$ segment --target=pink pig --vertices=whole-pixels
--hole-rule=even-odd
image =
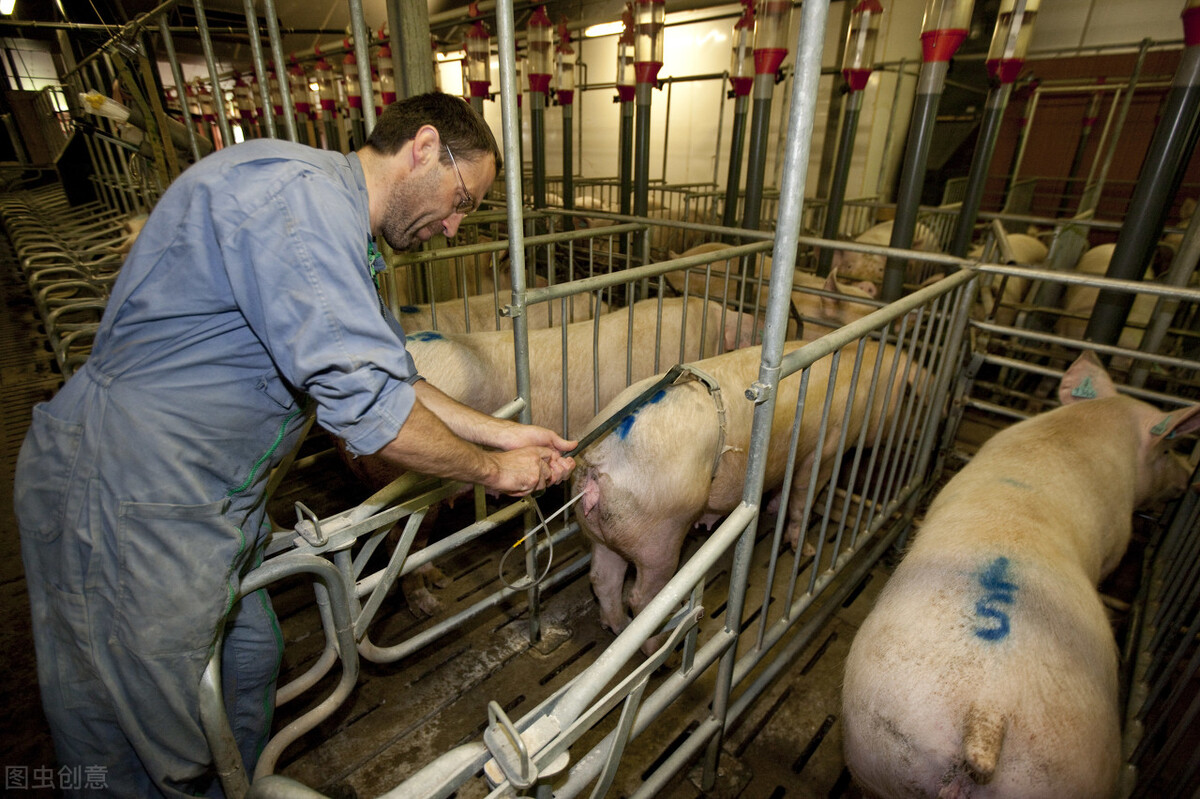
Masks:
[[[1119,562],[1130,538],[1133,509],[1180,494],[1187,486],[1188,471],[1168,449],[1168,438],[1200,428],[1200,405],[1164,413],[1143,402],[1119,394],[1095,355],[1085,351],[1066,372],[1059,390],[1063,406],[1009,427],[989,440],[935,498],[912,544],[855,637],[846,664],[843,691],[844,749],[850,772],[869,793],[884,797],[971,797],[975,799],[1087,799],[1114,796],[1120,761],[1117,646],[1095,585]]]

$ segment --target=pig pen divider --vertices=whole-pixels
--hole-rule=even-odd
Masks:
[[[902,529],[905,513],[924,487],[923,466],[929,462],[940,409],[957,366],[963,318],[975,275],[965,270],[789,354],[785,371],[790,380],[801,380],[806,369],[872,334],[892,340],[913,370],[904,382],[907,401],[881,408],[883,424],[873,450],[898,464],[877,470],[869,496],[860,499],[873,513],[857,517],[855,534],[838,538],[830,549],[828,567],[813,571],[807,590],[780,597],[778,618],[760,617],[759,644],[750,644],[740,633],[741,621],[728,617],[702,641],[697,625],[685,632],[681,665],[654,687],[641,680],[623,681],[598,700],[604,688],[634,666],[641,645],[676,620],[687,626],[699,610],[708,572],[732,551],[737,571],[748,567],[760,507],[744,499],[680,567],[676,575],[584,672],[540,707],[514,723],[493,708],[490,740],[495,748],[470,743],[445,753],[386,795],[393,797],[446,796],[483,769],[490,776],[520,774],[547,786],[555,779],[554,796],[573,797],[598,777],[602,786],[611,780],[623,747],[664,713],[695,715],[672,705],[688,686],[697,682],[743,643],[750,649],[727,667],[736,688],[764,663],[772,649],[805,621],[804,610],[831,609],[818,601],[852,561],[868,569],[860,554],[869,548],[873,559],[882,555]],[[737,696],[720,719],[702,710],[700,723],[677,752],[652,775],[643,776],[645,796],[713,740],[749,706],[770,680],[765,676]],[[580,723],[592,724],[623,699],[629,702],[616,727],[600,744],[578,756],[567,775],[561,774],[563,755],[583,733]],[[727,608],[745,608],[746,583],[731,578]],[[494,746],[508,727],[523,739],[522,755],[513,747]],[[495,796],[506,795],[518,786],[498,777],[492,781]],[[803,646],[794,640],[777,655],[794,657]],[[485,769],[491,758],[510,758],[498,771]],[[888,522],[896,522],[885,541],[876,542],[875,537]],[[812,636],[820,624],[808,624],[804,629]],[[843,436],[840,455],[850,453]],[[854,579],[838,583],[850,591]],[[770,664],[775,674],[787,664]],[[771,542],[778,551],[779,531]]]

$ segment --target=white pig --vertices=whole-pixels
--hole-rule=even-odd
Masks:
[[[1056,332],[1060,335],[1079,340],[1083,339],[1093,308],[1099,293],[1099,288],[1069,284],[1064,292],[1063,309],[1072,316],[1061,316],[1056,324]],[[1157,298],[1152,295],[1138,294],[1135,298],[1127,319],[1128,326],[1124,328],[1118,342],[1120,346],[1136,350],[1141,342],[1145,327],[1153,313]],[[1106,273],[1116,245],[1109,243],[1090,248],[1081,257],[1074,271],[1103,277]],[[1147,268],[1143,278],[1151,281],[1154,276],[1152,268]]]
[[[434,304],[404,305],[398,309],[397,318],[405,332],[435,329],[441,332],[456,333],[503,330],[512,331],[511,319],[499,315],[499,310],[511,297],[510,292],[501,291],[498,298],[493,294],[473,295],[464,299],[445,300]],[[560,301],[542,302],[527,306],[526,315],[530,329],[540,329],[560,324],[562,320],[562,305]],[[577,294],[570,297],[567,304],[568,321],[578,321],[593,318],[593,306],[599,301],[587,294]],[[601,301],[598,313],[603,313],[607,306]],[[497,329],[497,317],[501,326]],[[467,327],[468,317],[470,325],[469,331]]]
[[[562,328],[557,327],[530,331],[529,337],[532,423],[566,433],[575,433],[592,418],[596,409],[593,342],[598,323],[599,404],[604,405],[627,385],[626,355],[629,332],[629,310],[619,310],[601,316],[597,323],[587,320],[567,325],[568,373],[568,420],[563,432]],[[408,348],[422,376],[451,397],[487,414],[516,397],[514,341],[511,331],[494,331],[455,335],[422,331],[408,335]],[[658,371],[682,361],[692,360],[747,344],[752,322],[701,298],[669,298],[663,300],[661,334],[658,338]],[[649,299],[633,304],[633,356],[629,366],[633,381],[655,374],[656,337],[659,315],[659,300]],[[681,336],[686,348],[681,351]]]
[[[743,396],[743,390],[758,377],[762,347],[750,347],[695,363],[721,385],[726,416],[725,435],[721,438],[717,407],[705,386],[695,381],[678,383],[659,392],[647,403],[629,413],[613,431],[576,457],[573,492],[584,494],[575,509],[580,523],[593,542],[591,581],[599,602],[602,624],[617,633],[629,623],[622,596],[625,573],[630,562],[636,567],[636,581],[627,601],[635,614],[641,611],[675,573],[686,534],[697,523],[710,526],[740,503],[747,465],[754,404]],[[819,489],[829,478],[842,425],[848,428],[847,441],[855,441],[866,416],[867,377],[875,361],[877,345],[868,342],[863,353],[864,365],[849,418],[844,411],[855,357],[854,345],[843,350],[823,452],[815,452],[830,371],[829,357],[812,366],[797,451],[788,535],[791,540],[800,538],[796,510],[801,507],[813,468],[820,468]],[[801,380],[799,374],[780,381],[763,488],[765,492],[781,487],[787,465],[788,445]],[[599,424],[645,390],[657,377],[630,386],[602,410],[593,424]],[[878,387],[867,433],[870,441],[882,420],[888,391]],[[785,353],[804,345],[797,341],[785,343]],[[894,409],[899,392],[894,390],[888,400]],[[897,371],[897,384],[905,378],[903,365]],[[652,639],[644,648],[649,653],[657,644]],[[885,375],[892,364],[885,356]]]
[[[873,283],[862,281],[848,284],[839,282],[836,269],[825,280],[800,270],[794,270],[792,303],[797,313],[814,324],[810,330],[807,325],[803,337],[811,340],[875,310],[875,306],[855,301],[855,299],[875,299],[878,290]],[[690,296],[703,296],[735,305],[739,297],[740,280],[736,280],[741,258],[714,261],[709,271],[702,266],[688,270],[665,273],[664,277],[673,290],[681,294],[686,290]],[[769,284],[764,280],[760,288],[755,280],[748,284],[749,290],[744,296],[746,310],[755,310],[755,296],[753,291],[758,291],[757,310],[763,313],[768,305]],[[709,242],[695,246],[681,254],[670,252],[671,259],[689,256],[716,253],[731,247],[724,242]],[[769,277],[772,262],[770,257],[762,256],[759,267]],[[803,288],[823,290],[843,297],[833,298],[798,290]],[[794,323],[789,319],[788,338],[797,337]],[[731,272],[736,279],[726,280]]]
[[[1129,540],[1133,509],[1185,491],[1188,471],[1168,452],[1166,438],[1200,428],[1200,405],[1166,413],[1118,393],[1096,357],[1088,351],[1069,368],[1058,390],[1063,406],[1007,428],[990,439],[934,499],[912,545],[854,638],[846,664],[843,691],[844,750],[849,770],[866,790],[882,797],[971,797],[975,799],[1107,799],[1114,796],[1120,759],[1116,645],[1095,585],[1120,560]]]
[[[885,256],[845,250],[835,250],[833,254],[832,265],[844,278],[871,282],[878,286],[882,286],[887,259]],[[855,237],[854,241],[861,243],[886,246],[890,244],[894,222],[890,220],[876,225]],[[907,249],[922,251],[939,252],[940,248],[933,230],[918,222],[914,227],[913,241]],[[917,265],[909,261],[908,272],[912,273]],[[909,275],[906,280],[913,281],[917,275]]]
[[[1023,302],[1028,291],[1031,281],[1025,277],[991,275],[988,285],[981,285],[976,313],[978,318],[990,318],[994,315],[994,320],[997,324],[1010,325],[1014,322],[1017,312],[1015,306]],[[1014,257],[1007,263],[1031,266],[1039,266],[1043,264],[1048,254],[1048,247],[1040,239],[1024,234],[1009,234],[1007,238]],[[969,254],[973,259],[982,256],[982,247],[977,247]],[[995,288],[1003,281],[1003,291],[997,303]],[[997,250],[996,259],[1002,257]]]

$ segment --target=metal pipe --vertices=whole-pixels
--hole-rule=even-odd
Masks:
[[[1012,83],[1002,83],[989,93],[978,139],[973,156],[964,197],[960,207],[950,251],[954,255],[965,257],[971,243],[982,197],[1004,114],[1012,89]]]
[[[761,206],[765,175],[774,78],[774,74],[756,74],[754,79],[753,100],[750,135],[749,153],[744,200],[742,228],[758,230],[761,217]]]
[[[879,174],[877,180],[876,195],[883,197],[889,182],[889,168],[891,145],[894,134],[895,124],[900,105],[900,96],[907,59],[901,59],[898,65],[896,79],[891,106],[889,111],[888,122],[884,141]],[[877,66],[877,70],[882,69]]]
[[[749,95],[737,95],[735,101],[729,160],[722,222],[725,227],[735,227],[737,218],[737,202],[740,186],[743,154],[745,147],[746,120],[750,101]]]
[[[648,205],[652,94],[654,87],[651,83],[639,81],[636,85],[635,92],[636,115],[635,120],[634,167],[634,195],[633,200],[634,216],[647,217]],[[634,248],[637,258],[644,263],[648,249],[649,237],[645,232],[634,234]]]
[[[810,0],[803,4],[795,49],[797,61],[787,126],[787,148],[783,169],[766,320],[758,379],[752,388],[765,389],[755,403],[742,501],[748,507],[761,501],[766,470],[766,455],[769,447],[789,309],[813,131],[829,0]],[[725,617],[725,630],[732,635],[739,635],[754,548],[755,524],[748,525],[735,545]],[[730,703],[737,652],[733,647],[721,657],[711,710],[716,719],[725,720]],[[717,733],[709,743],[705,763],[703,788],[712,788],[722,737]],[[774,79],[771,75],[756,75],[756,115],[759,78]],[[769,111],[769,94],[764,108]]]
[[[263,110],[263,119],[265,123],[265,136],[269,138],[277,138],[277,132],[268,85],[266,64],[262,48],[261,40],[257,27],[257,14],[255,8],[255,0],[244,0],[244,12],[246,17],[248,30],[255,32],[250,37],[251,56],[259,86],[260,103]]]
[[[562,155],[563,172],[562,183],[562,199],[564,208],[569,210],[574,208],[574,184],[573,180],[574,154],[573,126],[574,112],[574,103],[562,105],[563,140]]]
[[[934,126],[948,65],[948,61],[928,61],[922,64],[908,135],[908,143],[896,203],[896,211],[889,246],[907,250],[912,244]],[[905,261],[890,257],[885,268],[881,297],[886,303],[902,297],[906,266]]]
[[[282,42],[274,0],[264,0],[264,14],[266,19],[268,31],[268,38],[273,56],[283,112],[283,118],[288,140],[296,142],[298,138],[293,105],[282,46]],[[260,81],[265,76],[260,75]]]
[[[863,100],[863,91],[848,91],[849,96],[846,100],[836,159],[831,175],[832,180],[829,193],[823,232],[823,237],[830,240],[837,240],[843,204],[847,185],[857,128]],[[833,249],[827,246],[820,249],[816,274],[820,277],[828,277],[832,263]]]
[[[1127,117],[1137,83],[1144,65],[1150,40],[1144,39],[1129,82],[1129,87],[1123,99],[1121,107],[1114,124],[1116,129],[1108,143],[1108,146],[1098,167],[1098,176],[1093,183],[1089,175],[1089,184],[1085,189],[1076,216],[1092,216],[1097,208],[1109,168],[1116,152],[1120,133]],[[1093,175],[1097,170],[1096,164],[1093,164]],[[1101,158],[1099,152],[1096,157]]]
[[[1127,217],[1115,246],[1106,276],[1117,279],[1140,280],[1162,229],[1169,206],[1200,133],[1200,45],[1193,45],[1184,50],[1161,120],[1156,129],[1130,203],[1137,212]],[[1119,338],[1134,300],[1133,294],[1102,291],[1098,295],[1084,336],[1085,340],[1114,345]]]
[[[532,152],[531,154],[532,166],[533,198],[534,208],[541,208],[546,206],[546,168],[545,161],[546,155],[544,111],[546,99],[546,95],[539,91],[530,91],[530,123]]]
[[[1021,114],[1020,122],[1016,136],[1016,145],[1013,151],[1013,160],[1008,165],[1008,179],[1004,184],[1004,197],[1007,203],[1008,195],[1016,181],[1016,177],[1021,171],[1021,162],[1025,160],[1025,146],[1030,140],[1030,132],[1033,127],[1033,114],[1037,112],[1038,106],[1038,99],[1042,94],[1042,87],[1034,81],[1033,88],[1025,102],[1025,113]]]
[[[620,212],[624,215],[630,215],[631,211],[633,179],[634,121],[635,103],[631,101],[621,101],[620,106],[619,165],[619,187],[620,191],[619,204]]]
[[[198,161],[202,157],[196,135],[194,123],[186,99],[186,84],[176,55],[172,38],[167,28],[165,17],[160,17],[160,32],[180,101],[181,109],[189,143],[194,159]]]
[[[375,95],[371,79],[371,65],[369,45],[370,35],[363,16],[362,0],[348,0],[352,35],[354,40],[354,52],[358,67],[364,133],[369,137],[374,127],[376,119],[375,108]]]
[[[228,146],[233,143],[229,125],[226,115],[224,98],[220,85],[220,81],[202,0],[193,0],[194,9],[196,14],[202,47],[212,87],[213,100],[217,117],[223,145]],[[181,102],[182,104],[183,97],[181,93]]]

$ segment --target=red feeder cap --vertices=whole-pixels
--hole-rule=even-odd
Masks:
[[[873,71],[869,69],[845,69],[842,72],[844,78],[852,91],[861,91],[865,89]]]
[[[748,95],[753,91],[754,79],[749,77],[731,77],[729,78],[736,96],[744,96]]]
[[[635,78],[638,83],[656,83],[658,73],[662,66],[662,62],[635,62]]]
[[[1194,6],[1184,10],[1181,15],[1183,23],[1185,38],[1185,45],[1190,47],[1195,45],[1200,44],[1200,6]]]
[[[923,55],[924,62],[944,62],[949,61],[965,39],[968,31],[964,29],[945,29],[929,31],[921,34]]]
[[[777,72],[788,52],[786,48],[762,48],[754,50],[755,70],[757,74],[773,74]]]

